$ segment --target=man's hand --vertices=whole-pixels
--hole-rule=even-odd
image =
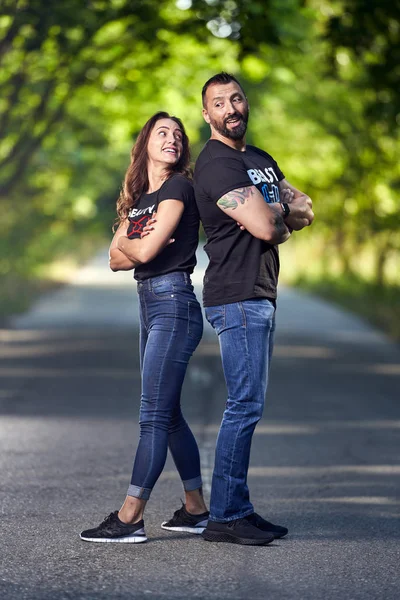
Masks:
[[[290,212],[289,216],[285,220],[285,224],[294,230],[298,231],[308,226],[313,222],[314,218],[314,214],[312,210],[312,204],[310,199],[306,196],[303,197],[293,198],[290,203]]]
[[[293,191],[289,188],[284,188],[280,193],[281,202],[286,203],[290,205],[290,215],[284,219],[285,223],[290,229],[298,231],[311,224],[314,219],[314,214],[312,210],[312,202],[310,198],[304,194],[300,194],[296,197]]]
[[[280,201],[284,203],[291,203],[295,196],[293,191],[287,187],[280,192]]]
[[[311,224],[314,218],[314,215],[312,211],[312,201],[307,195],[302,194],[295,198],[295,193],[290,188],[286,188],[280,191],[280,202],[290,204],[290,215],[283,220],[290,232],[294,230],[300,230]],[[268,205],[280,214],[282,209],[279,203],[273,203]],[[242,231],[247,229],[239,222],[236,223]]]
[[[312,201],[307,195],[292,185],[285,179],[279,182],[280,198],[281,202],[289,204],[290,210],[289,216],[284,219],[285,224],[292,230],[300,230],[307,226],[311,225],[314,219],[314,214],[312,210]]]

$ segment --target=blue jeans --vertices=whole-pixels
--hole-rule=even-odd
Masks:
[[[217,440],[210,504],[210,521],[227,522],[253,514],[254,508],[250,501],[247,480],[252,437],[256,425],[262,415],[268,380],[269,367],[272,353],[275,324],[275,304],[267,299],[256,299],[205,308],[207,319],[218,334],[223,367],[228,393],[228,398]]]
[[[140,305],[140,347],[142,390],[140,413],[140,437],[133,468],[131,483],[128,489],[128,495],[147,500],[164,467],[169,447],[174,461],[186,491],[196,490],[202,486],[198,445],[182,414],[180,402],[181,391],[188,363],[202,336],[203,326],[201,308],[194,294],[189,275],[184,272],[174,272],[166,275],[157,276],[138,283],[138,290]]]

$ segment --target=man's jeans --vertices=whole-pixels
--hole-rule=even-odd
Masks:
[[[256,299],[205,308],[206,317],[218,334],[224,372],[228,393],[228,399],[217,441],[210,505],[210,519],[219,522],[226,522],[246,516],[254,512],[254,508],[250,502],[247,478],[252,437],[256,425],[262,415],[268,380],[269,366],[272,354],[275,323],[275,305],[267,299]]]
[[[138,289],[140,304],[140,349],[142,384],[142,392],[140,414],[140,438],[133,469],[131,484],[128,489],[128,495],[146,500],[150,497],[152,489],[163,469],[169,448],[186,492],[201,488],[200,461],[197,443],[181,411],[180,399],[182,386],[189,361],[201,338],[203,329],[201,308],[194,294],[189,275],[185,272],[174,272],[166,275],[157,276],[138,283]]]

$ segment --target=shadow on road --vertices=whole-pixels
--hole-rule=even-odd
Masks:
[[[293,326],[287,328],[288,318],[281,316],[265,413],[254,437],[249,478],[252,499],[259,513],[289,526],[291,536],[266,548],[246,548],[205,543],[199,536],[169,534],[158,527],[179,505],[180,483],[170,458],[149,502],[146,525],[151,543],[137,546],[113,544],[83,544],[77,536],[80,529],[96,524],[119,505],[126,491],[139,431],[137,422],[140,398],[140,379],[137,326],[127,318],[126,288],[116,292],[120,310],[115,324],[98,325],[106,308],[95,305],[100,286],[82,292],[91,300],[86,315],[76,318],[72,295],[70,317],[60,318],[57,328],[46,326],[1,331],[0,444],[3,564],[1,568],[0,597],[7,599],[168,598],[263,599],[276,594],[281,599],[327,598],[356,599],[397,598],[400,490],[400,409],[398,403],[400,371],[397,351],[385,343],[374,343],[360,327],[354,336],[335,336],[316,329],[308,334],[304,326],[295,329],[295,304],[288,304]],[[215,441],[226,398],[217,340],[206,334],[190,365],[183,393],[183,410],[197,437],[201,451],[205,492],[209,494]],[[36,312],[37,320],[46,313],[43,307]]]

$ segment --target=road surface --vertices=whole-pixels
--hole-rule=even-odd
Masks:
[[[206,543],[201,537],[163,531],[159,525],[179,507],[182,493],[177,475],[170,458],[147,507],[145,522],[149,543],[136,545],[83,543],[78,536],[80,530],[96,525],[111,511],[119,508],[125,495],[138,436],[138,412],[140,393],[136,292],[130,273],[109,273],[105,253],[101,254],[77,273],[70,285],[41,299],[32,309],[1,331],[0,444],[1,555],[0,596],[3,600],[204,599],[360,600],[399,599],[400,477],[400,353],[397,347],[356,318],[305,294],[287,288],[280,291],[276,344],[266,410],[254,437],[249,478],[251,497],[257,511],[270,520],[289,526],[290,535],[264,548]],[[205,491],[208,498],[215,440],[226,397],[216,337],[208,324],[202,342],[191,363],[185,384],[184,411],[195,432],[201,451]],[[200,263],[194,278],[199,298],[205,258],[200,250]]]

